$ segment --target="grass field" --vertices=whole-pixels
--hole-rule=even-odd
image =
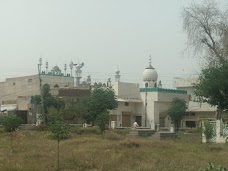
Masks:
[[[209,161],[217,165],[228,166],[228,144],[201,144],[199,134],[181,134],[179,139],[173,140],[157,140],[150,138],[143,138],[138,137],[128,138],[122,135],[111,132],[107,132],[103,137],[99,135],[79,135],[72,133],[70,139],[61,141],[60,146],[60,162],[61,170],[68,171],[151,171],[196,171],[204,169]],[[10,139],[8,135],[2,131],[0,134],[0,171],[51,171],[56,170],[57,164],[57,142],[48,138],[48,132],[30,131],[22,131],[22,130],[15,133],[13,141],[13,153],[11,153],[10,143]]]

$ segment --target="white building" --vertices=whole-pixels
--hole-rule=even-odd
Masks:
[[[207,103],[203,103],[198,100],[194,93],[193,86],[194,83],[197,83],[199,77],[181,78],[176,77],[173,81],[173,86],[178,90],[186,90],[189,95],[189,103],[188,108],[187,115],[183,122],[185,128],[186,127],[196,127],[197,125],[197,121],[204,118],[208,118],[213,120],[216,119],[216,112],[217,108],[215,107],[213,107]]]
[[[156,71],[152,66],[150,61],[148,67],[144,70],[143,75],[143,79],[145,87],[140,88],[138,84],[121,82],[120,79],[120,71],[116,72],[116,81],[113,85],[113,88],[118,98],[118,109],[111,111],[111,121],[116,121],[116,127],[131,127],[134,121],[137,121],[140,126],[146,127],[150,127],[154,129],[156,124],[158,124],[162,127],[167,127],[170,125],[170,121],[166,115],[166,112],[170,104],[174,98],[179,98],[184,99],[188,104],[189,96],[185,90],[181,90],[167,89],[161,88],[161,82],[157,84],[158,75]]]

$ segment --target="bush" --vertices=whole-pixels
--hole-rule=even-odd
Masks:
[[[202,170],[205,171],[228,171],[228,169],[222,166],[217,166],[212,163],[209,163],[206,169]]]
[[[101,133],[100,132],[99,128],[95,127],[90,127],[86,128],[80,127],[82,128],[74,127],[76,128],[72,128],[71,131],[73,133],[75,133],[79,135],[84,135],[93,134],[97,135]]]
[[[211,121],[205,120],[204,123],[204,128],[202,129],[203,133],[206,137],[207,141],[215,136],[215,134],[214,125],[209,122]]]
[[[3,127],[6,132],[13,132],[17,130],[15,129],[19,129],[18,128],[22,123],[23,122],[22,119],[14,115],[9,115],[11,116],[4,117],[1,121],[1,123]]]

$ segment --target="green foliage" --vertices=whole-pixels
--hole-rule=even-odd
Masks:
[[[11,116],[7,116],[2,119],[1,123],[3,127],[6,132],[13,132],[17,130],[15,129],[19,129],[18,128],[23,122],[24,121],[20,118],[14,115],[9,115]]]
[[[204,124],[204,128],[202,128],[203,133],[206,137],[207,141],[213,137],[214,135],[215,137],[215,134],[214,125],[209,122],[211,121],[206,120],[202,123]]]
[[[92,134],[96,135],[100,134],[100,132],[98,128],[96,127],[89,127],[85,128],[81,127],[79,128],[75,127],[77,128],[71,128],[71,132],[73,132],[79,135],[88,135]]]
[[[97,124],[99,127],[101,134],[105,131],[106,127],[106,123],[107,125],[109,121],[109,113],[108,112],[104,112],[100,114],[99,114],[96,119]]]
[[[49,113],[47,117],[48,123],[48,124],[55,123],[57,121],[63,121],[63,111],[61,110],[59,110],[53,107],[52,107],[48,109],[48,113]]]
[[[51,138],[56,140],[59,141],[69,138],[70,132],[70,127],[66,124],[61,121],[55,121],[56,122],[52,122],[50,125],[49,123],[49,129],[52,134],[51,133]]]
[[[208,163],[208,164],[207,168],[202,171],[228,171],[228,169],[222,166],[217,165],[219,166],[212,164],[214,163]]]
[[[112,89],[103,87],[96,87],[92,92],[91,96],[88,99],[86,103],[87,108],[88,110],[88,112],[85,116],[84,114],[84,118],[87,122],[91,122],[94,123],[96,120],[98,115],[102,115],[109,110],[111,110],[117,108],[118,105],[114,91]]]
[[[213,106],[217,106],[220,111],[227,110],[228,108],[228,62],[226,61],[221,62],[223,63],[219,63],[215,65],[202,70],[201,75],[200,73],[199,81],[198,83],[194,85],[195,94],[202,98],[200,98],[202,102],[206,102]]]
[[[72,120],[76,121],[80,120],[83,116],[84,115],[88,114],[86,113],[88,112],[85,103],[86,105],[86,99],[79,99],[81,100],[74,98],[76,99],[68,99],[65,104],[65,108],[63,114],[63,119],[66,120]]]
[[[41,102],[41,96],[39,95],[34,95],[36,96],[32,96],[31,99],[31,103],[34,104],[40,104]]]
[[[184,99],[174,98],[170,106],[169,107],[168,111],[167,109],[167,114],[170,118],[172,122],[175,126],[175,130],[178,131],[178,128],[179,130],[181,120],[184,118],[186,111],[187,107],[186,103]]]
[[[48,121],[48,117],[49,111],[50,108],[54,108],[58,110],[60,110],[64,109],[65,105],[65,103],[63,99],[60,99],[56,97],[56,98],[51,95],[50,90],[50,86],[48,84],[44,84],[43,87],[43,98],[44,110],[44,114],[41,115],[41,119],[44,119],[46,123]],[[31,99],[31,103],[37,104],[41,104],[41,96],[39,95],[35,95],[37,96],[32,96]]]

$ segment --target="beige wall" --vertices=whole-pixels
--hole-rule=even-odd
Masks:
[[[179,98],[184,99],[187,103],[188,105],[189,95],[187,94],[172,93],[164,92],[147,92],[147,126],[151,124],[151,122],[154,122],[154,124],[159,124],[159,119],[160,113],[164,113],[168,108],[170,104],[174,98]],[[145,105],[145,92],[141,92],[140,94],[143,101],[143,105]],[[170,124],[170,122],[167,117],[166,120],[167,126],[171,125]],[[145,120],[145,115],[143,115],[143,120]]]
[[[140,99],[139,86],[138,84],[134,83],[117,82],[116,81],[113,85],[113,90],[114,88],[115,94],[119,97],[117,98],[128,99]]]
[[[32,76],[28,76],[13,78],[7,78],[5,82],[1,82],[0,85],[0,103],[3,101],[12,100],[16,100],[18,96],[31,96],[40,94],[39,80],[39,76],[38,75],[34,75]],[[54,88],[54,87],[57,83],[59,87],[63,87],[67,85],[70,85],[68,86],[73,87],[74,85],[74,79],[73,77],[55,76],[45,75],[41,75],[42,83],[43,84],[45,84],[46,83],[50,85],[51,91],[56,88]],[[54,92],[56,92],[56,91],[52,91]]]

